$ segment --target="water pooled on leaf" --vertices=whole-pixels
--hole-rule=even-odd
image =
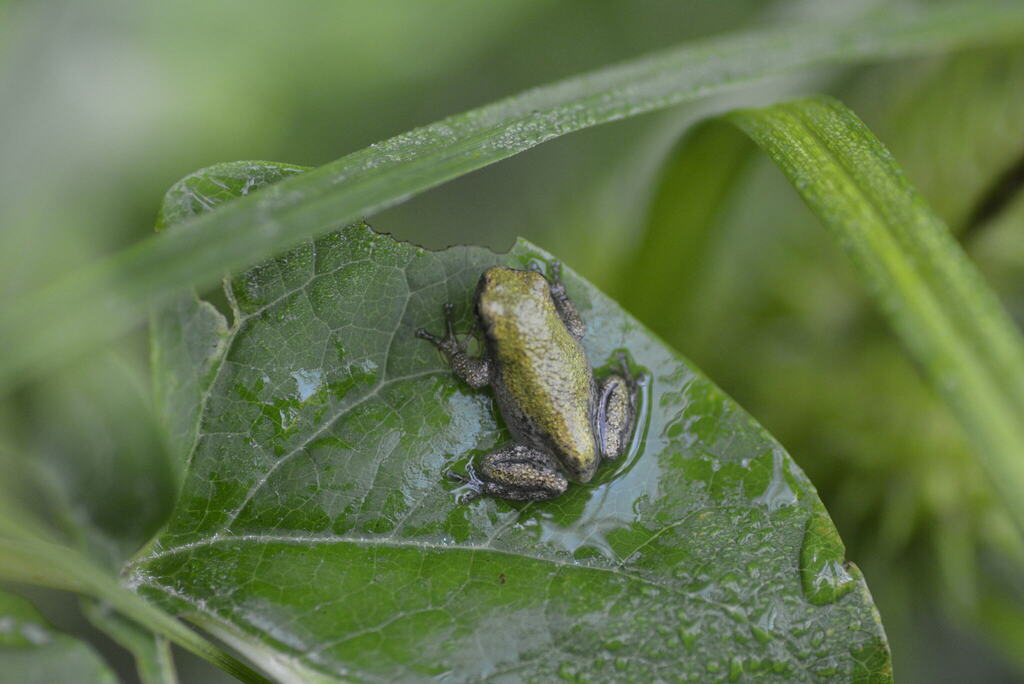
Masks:
[[[845,549],[832,522],[824,512],[818,512],[807,521],[803,542],[800,551],[800,571],[804,594],[810,602],[820,605],[836,601],[856,587],[857,583],[855,577],[848,572],[844,564]]]

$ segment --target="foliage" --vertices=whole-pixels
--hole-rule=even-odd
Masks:
[[[225,283],[233,323],[200,323],[219,315],[188,293],[155,320],[157,372],[163,379],[203,377],[198,393],[161,383],[169,416],[200,414],[181,454],[189,469],[178,508],[154,546],[131,564],[132,578],[145,594],[215,630],[236,633],[236,644],[257,661],[273,660],[303,676],[404,679],[447,673],[459,679],[514,672],[521,677],[700,676],[719,668],[788,680],[815,674],[880,676],[888,661],[886,644],[858,570],[844,561],[842,544],[810,485],[784,452],[726,397],[600,293],[568,272],[567,283],[592,331],[587,343],[590,359],[613,361],[615,349],[624,349],[652,379],[644,397],[644,426],[630,458],[597,481],[545,505],[515,506],[488,499],[466,507],[441,484],[445,470],[510,440],[488,399],[461,386],[413,331],[427,322],[436,327],[443,302],[456,301],[463,323],[477,278],[488,266],[551,262],[551,256],[522,241],[506,256],[466,247],[432,253],[355,225],[296,248]],[[217,205],[225,187],[246,189],[296,169],[240,162],[195,174],[172,191],[164,213],[174,218]],[[501,643],[480,642],[478,634],[501,632]]]
[[[5,592],[0,592],[0,658],[4,666],[0,679],[6,682],[23,682],[27,684],[43,684],[47,682],[66,682],[70,684],[112,684],[118,680],[97,654],[86,644],[74,638],[55,631],[35,609],[24,599]]]
[[[810,483],[781,446],[688,362],[574,272],[568,282],[589,323],[588,350],[600,371],[619,347],[652,379],[644,399],[645,429],[627,461],[548,505],[515,506],[488,500],[460,507],[442,475],[508,438],[486,393],[472,393],[450,378],[431,349],[410,335],[420,325],[436,326],[442,301],[455,301],[465,326],[474,279],[486,264],[551,260],[525,240],[505,254],[463,247],[432,253],[346,223],[564,133],[706,96],[719,111],[763,101],[748,81],[773,92],[778,75],[816,65],[838,65],[1020,40],[1024,20],[1019,3],[892,4],[862,13],[834,5],[840,16],[704,40],[542,88],[421,128],[308,172],[297,166],[257,163],[219,165],[184,178],[167,196],[160,225],[174,228],[8,298],[0,312],[0,383],[18,391],[0,408],[6,485],[0,534],[0,577],[84,593],[90,620],[133,653],[144,681],[174,682],[168,638],[249,682],[262,676],[172,616],[181,613],[279,679],[410,677],[449,671],[455,676],[708,676],[888,680],[889,649],[866,587]],[[559,257],[603,266],[592,277],[674,346],[687,350],[812,457],[817,433],[831,433],[838,460],[865,453],[864,475],[807,459],[828,494],[845,485],[835,507],[841,522],[875,510],[882,534],[861,524],[854,538],[884,540],[891,554],[907,547],[921,510],[941,521],[932,537],[955,607],[975,617],[1012,653],[1022,638],[1013,580],[1022,562],[1018,415],[1021,365],[1019,334],[941,222],[972,239],[983,270],[1013,287],[1013,166],[1019,135],[988,125],[958,127],[955,113],[973,105],[976,122],[1013,105],[1014,49],[993,48],[952,59],[909,63],[843,87],[856,109],[875,116],[937,213],[913,190],[892,157],[851,112],[832,100],[813,99],[736,113],[690,130],[656,177],[666,143],[693,122],[695,109],[659,118],[662,128],[632,164],[609,163],[603,188],[629,173],[632,185],[657,188],[647,227],[634,217],[611,229],[592,193],[565,197]],[[812,354],[800,359],[809,377],[850,378],[850,393],[804,392],[771,359],[772,347],[742,331],[776,290],[804,325],[847,334],[831,344],[847,361],[833,365]],[[765,149],[854,260],[856,271],[834,266],[814,238],[789,253],[792,210],[760,189],[758,158],[726,122],[732,121]],[[940,432],[902,430],[888,442],[832,410],[848,396],[939,417]],[[154,406],[146,401],[141,356],[129,337],[101,360],[47,381],[25,382],[125,333],[152,306]],[[899,358],[880,323],[841,288],[859,277],[973,442],[968,452],[945,411]],[[782,272],[777,284],[732,274],[733,299],[721,299],[720,255],[770,264]],[[902,466],[912,491],[924,480],[944,488],[944,498],[890,497],[873,509],[870,482],[896,492]],[[934,86],[912,89],[895,116],[876,108],[906,90],[900,68]],[[861,548],[886,593],[900,577]],[[943,101],[950,83],[972,95],[950,107]],[[937,445],[943,467],[924,473],[931,444]],[[954,467],[968,474],[966,491],[949,488]],[[636,216],[640,193],[613,197]],[[996,485],[995,494],[975,471],[974,455]],[[978,553],[987,579],[965,570]],[[224,294],[204,291],[227,270]],[[7,276],[32,272],[5,257]],[[762,234],[735,239],[737,221]],[[980,161],[965,166],[956,139]],[[390,229],[401,210],[374,222]],[[652,305],[678,291],[676,306]],[[955,133],[932,145],[942,125]]]

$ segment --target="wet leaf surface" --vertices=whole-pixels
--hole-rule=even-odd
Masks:
[[[594,480],[549,503],[517,504],[487,499],[460,505],[457,487],[443,477],[509,440],[489,392],[475,392],[452,377],[434,348],[413,335],[418,327],[440,330],[442,303],[454,302],[461,330],[469,329],[471,296],[480,272],[495,263],[519,267],[553,258],[522,240],[506,255],[466,246],[434,253],[356,225],[304,244],[227,282],[234,320],[220,324],[216,311],[187,293],[153,319],[157,377],[184,379],[185,386],[158,382],[161,406],[193,417],[170,416],[187,470],[181,499],[166,531],[128,567],[137,590],[227,637],[282,679],[296,676],[388,681],[447,675],[451,680],[629,679],[889,681],[886,640],[862,576],[843,559],[844,549],[811,484],[778,443],[706,378],[606,297],[569,270],[564,279],[587,323],[586,352],[600,373],[621,349],[648,378],[632,450],[619,462],[605,465]],[[199,207],[210,208],[224,187],[247,193],[257,167],[238,163],[195,174],[164,212],[168,225]]]

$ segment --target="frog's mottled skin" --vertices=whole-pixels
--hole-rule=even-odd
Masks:
[[[557,497],[567,489],[568,481],[589,482],[602,459],[615,459],[623,453],[633,426],[635,411],[634,383],[624,362],[621,375],[612,375],[598,385],[582,345],[584,324],[560,281],[558,263],[554,263],[552,283],[538,272],[496,267],[488,269],[480,278],[475,298],[476,316],[487,346],[483,358],[470,358],[454,334],[451,305],[446,305],[447,333],[443,339],[419,329],[417,335],[434,343],[444,353],[456,375],[477,389],[491,384],[506,424],[517,442],[485,456],[470,480],[476,495],[487,494],[513,500],[542,500]]]

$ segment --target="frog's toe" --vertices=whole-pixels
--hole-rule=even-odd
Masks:
[[[453,340],[457,337],[454,328],[454,303],[448,302],[444,304],[443,309],[446,326],[446,338]]]
[[[453,470],[449,469],[444,472],[444,476],[449,480],[461,484],[466,484],[471,483],[472,479],[466,476],[456,472]]]
[[[415,331],[415,337],[436,343],[440,341],[439,338],[423,328],[420,328]]]
[[[458,504],[463,505],[468,504],[482,497],[484,493],[478,489],[471,489],[455,497]]]
[[[456,500],[458,504],[467,504],[483,496],[483,484],[477,477],[471,467],[467,467],[469,474],[470,475],[466,476],[449,469],[444,472],[444,476],[450,481],[454,482],[467,488],[465,491],[457,495]]]

